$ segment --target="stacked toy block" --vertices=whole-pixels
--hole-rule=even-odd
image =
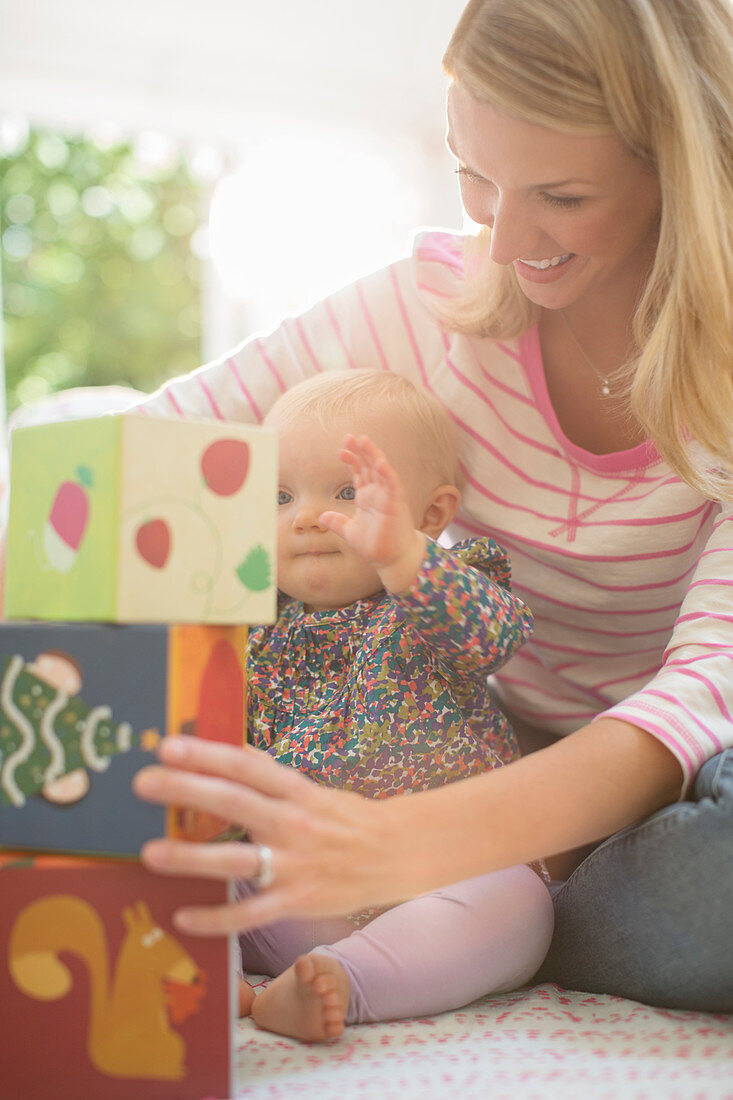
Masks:
[[[191,1099],[231,1095],[231,1020],[234,1002],[234,942],[186,937],[173,928],[171,916],[182,904],[223,904],[230,895],[226,883],[153,876],[137,860],[143,842],[165,834],[212,842],[229,824],[217,818],[143,804],[131,792],[134,773],[155,760],[154,750],[162,735],[196,736],[240,745],[245,741],[246,624],[272,621],[275,611],[276,442],[272,432],[240,425],[124,414],[20,429],[13,435],[5,622],[0,624],[0,939],[5,963],[0,981],[0,1062],[6,1094],[30,1100]]]

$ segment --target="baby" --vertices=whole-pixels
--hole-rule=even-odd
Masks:
[[[507,557],[491,539],[471,540],[448,551],[435,542],[459,507],[461,476],[452,421],[432,394],[391,373],[350,371],[324,373],[285,392],[265,420],[279,432],[278,585],[282,599],[277,623],[251,631],[249,654],[248,717],[253,744],[321,782],[379,798],[432,787],[505,764],[517,755],[512,733],[490,699],[487,676],[509,659],[531,632],[531,613],[510,591]],[[316,922],[287,920],[240,935],[243,970],[275,977],[259,996],[242,981],[239,1008],[264,1028],[308,1041],[338,1036],[346,1024],[428,1014],[459,1007],[483,994],[516,988],[533,977],[549,946],[553,922],[550,896],[536,868],[518,866],[460,883],[390,908]],[[254,888],[243,881],[240,896]]]

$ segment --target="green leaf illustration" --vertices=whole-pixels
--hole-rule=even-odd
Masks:
[[[76,469],[77,477],[81,485],[87,488],[94,488],[94,480],[92,471],[87,465],[79,465]]]
[[[262,591],[268,588],[272,582],[271,578],[272,574],[270,556],[264,546],[258,545],[250,551],[236,570],[237,575],[244,586],[253,591]]]

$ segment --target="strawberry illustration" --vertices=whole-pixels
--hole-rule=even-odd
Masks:
[[[249,464],[249,446],[245,441],[229,438],[225,438],[214,441],[206,448],[201,459],[201,469],[207,486],[216,494],[222,496],[231,496],[239,490],[246,480]]]
[[[171,546],[171,535],[168,523],[159,517],[143,523],[136,532],[136,545],[141,557],[153,567],[157,569],[163,569],[169,557]]]
[[[60,572],[68,572],[74,564],[88,525],[90,506],[88,490],[93,484],[91,472],[86,466],[79,466],[76,471],[78,481],[67,480],[61,483],[55,494],[48,519],[43,532],[43,545],[48,560],[52,567]]]

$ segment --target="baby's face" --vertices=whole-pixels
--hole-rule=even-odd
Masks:
[[[368,434],[383,451],[402,480],[408,505],[419,528],[423,504],[430,491],[414,460],[414,448],[403,442],[399,425],[383,419],[367,423],[362,419],[357,423],[348,417],[339,418],[326,430],[312,417],[303,415],[280,431],[279,455],[278,546],[277,584],[284,593],[302,602],[310,611],[342,607],[380,591],[382,584],[375,569],[351,549],[343,539],[320,525],[318,519],[324,511],[339,511],[346,515],[353,514],[355,494],[350,469],[339,460],[338,451],[345,434]]]

